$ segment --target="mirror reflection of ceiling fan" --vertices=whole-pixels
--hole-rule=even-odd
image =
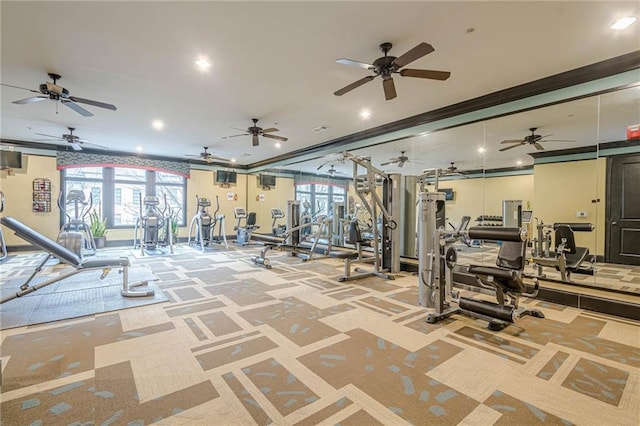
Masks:
[[[35,133],[38,135],[47,137],[47,139],[36,139],[36,141],[53,142],[55,141],[66,142],[75,150],[78,151],[82,150],[85,145],[90,148],[108,149],[108,147],[92,143],[85,139],[81,138],[73,133],[76,129],[72,127],[68,127],[69,133],[67,134],[62,134],[61,136],[47,135],[49,134]]]
[[[230,160],[225,158],[219,157],[213,154],[208,151],[208,147],[205,146],[203,151],[199,154],[185,154],[186,156],[193,157],[197,157],[203,160],[208,163],[219,161],[222,162],[230,162]]]
[[[441,168],[427,169],[422,172],[426,176],[432,176],[436,175],[436,171],[439,177],[450,176],[459,176],[463,178],[468,178],[464,172],[459,170],[457,166],[455,166],[455,162],[450,162],[450,166],[446,168]]]
[[[113,110],[117,110],[115,105],[97,101],[71,96],[68,90],[56,84],[58,79],[62,79],[60,75],[53,73],[47,73],[54,83],[48,82],[40,84],[38,90],[35,90],[7,84],[2,83],[1,85],[5,86],[30,91],[39,95],[11,102],[15,104],[30,104],[48,99],[58,101],[83,116],[90,117],[95,115],[78,104],[81,103],[97,107]]]
[[[548,137],[552,136],[552,134],[545,135],[543,136],[535,134],[537,128],[533,127],[528,130],[532,133],[526,136],[522,139],[508,140],[503,140],[500,144],[513,144],[500,149],[498,151],[504,151],[524,145],[533,145],[536,149],[540,151],[544,151],[545,149],[542,144],[548,142],[575,142],[575,140],[559,140],[545,139]]]
[[[280,131],[276,128],[270,128],[264,129],[256,125],[259,119],[253,118],[253,126],[251,126],[246,129],[231,128],[237,130],[244,132],[245,133],[228,136],[223,137],[222,139],[226,139],[236,137],[250,135],[252,136],[252,146],[259,146],[259,136],[273,139],[285,142],[288,138],[281,136],[271,134],[271,133]]]
[[[337,63],[347,65],[360,67],[372,71],[374,75],[367,76],[350,84],[335,92],[334,95],[339,96],[343,95],[360,86],[372,80],[378,76],[382,76],[383,88],[386,100],[394,99],[397,96],[392,74],[397,73],[405,77],[412,77],[444,81],[450,77],[450,72],[442,71],[415,69],[400,69],[435,50],[430,44],[423,42],[398,57],[387,55],[392,47],[392,43],[386,42],[379,45],[379,49],[384,53],[384,56],[377,59],[371,64],[344,58],[336,60]]]
[[[344,173],[343,172],[336,170],[333,164],[332,164],[328,170],[325,173],[330,176],[340,175]]]
[[[386,166],[395,164],[396,166],[401,168],[404,164],[408,162],[412,162],[416,164],[420,164],[419,162],[412,160],[409,159],[405,154],[406,151],[401,151],[401,155],[397,157],[389,159],[387,162],[381,163],[381,166]]]

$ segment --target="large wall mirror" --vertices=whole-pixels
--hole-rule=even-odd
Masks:
[[[518,223],[527,228],[531,242],[528,255],[533,261],[528,265],[527,273],[546,277],[548,283],[563,283],[576,291],[590,287],[640,294],[640,229],[634,228],[640,221],[640,185],[632,185],[633,180],[640,184],[640,141],[627,135],[628,127],[640,124],[640,81],[599,94],[574,96],[571,101],[554,101],[540,107],[520,108],[520,112],[502,114],[467,124],[436,126],[387,142],[348,150],[355,155],[370,157],[374,165],[388,173],[399,173],[416,194],[422,189],[434,191],[436,186],[448,194],[446,205],[447,226],[455,230],[469,218],[468,226]],[[330,153],[262,172],[282,176],[278,183],[288,181],[266,195],[276,208],[286,209],[288,199],[297,199],[311,203],[311,210],[331,215],[333,202],[347,201],[348,214],[360,216],[363,224],[376,222],[358,210],[357,201],[350,206],[348,200],[353,200],[352,164],[336,149]],[[497,246],[474,241],[460,242],[458,263],[493,263],[497,252]],[[411,204],[404,204],[400,220],[409,233],[416,229],[416,215],[411,213]],[[272,204],[252,194],[250,185],[249,204],[261,211],[262,221],[271,221],[270,211],[260,208]],[[415,238],[404,238],[400,251],[404,258],[416,257]],[[559,248],[567,251],[565,266],[560,266],[554,256]],[[624,219],[638,219],[631,227]],[[433,176],[433,170],[438,170],[437,182]],[[611,220],[612,214],[623,221]],[[343,186],[345,190],[331,190]]]

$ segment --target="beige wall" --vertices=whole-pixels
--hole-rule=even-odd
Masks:
[[[545,225],[557,222],[567,222],[592,223],[596,228],[596,232],[575,232],[576,245],[589,248],[591,252],[601,255],[604,253],[604,238],[606,167],[606,157],[598,160],[588,160],[562,163],[544,164],[534,166],[535,203],[533,205],[534,215],[544,221]],[[575,216],[578,211],[588,212],[588,218],[579,218]],[[597,205],[591,202],[598,198],[602,200]]]
[[[23,154],[23,168],[10,173],[6,171],[0,172],[0,189],[5,193],[5,208],[2,215],[11,216],[22,222],[48,237],[55,240],[59,230],[59,209],[56,202],[60,189],[60,174],[56,169],[56,158]],[[33,198],[32,183],[35,178],[46,178],[51,180],[52,209],[50,213],[38,213],[32,212],[32,204]],[[27,243],[5,228],[4,233],[5,241],[8,246],[15,245],[27,245]]]
[[[272,231],[272,225],[271,208],[278,208],[283,210],[287,215],[287,201],[295,199],[295,190],[294,179],[291,177],[277,176],[275,187],[268,189],[261,188],[258,183],[258,175],[247,175],[247,211],[257,213],[257,224],[261,227],[255,232],[259,233],[270,234]],[[276,223],[281,224],[286,224],[286,219],[281,219]],[[264,200],[260,200],[262,194]]]
[[[534,175],[519,175],[517,176],[470,179],[461,179],[439,182],[439,188],[451,188],[455,191],[454,200],[446,201],[446,215],[451,223],[457,227],[460,222],[462,216],[471,216],[470,226],[477,225],[476,219],[481,215],[487,215],[502,216],[502,200],[522,200],[523,208],[527,208],[528,204],[533,204],[534,192]],[[433,186],[428,189],[433,191]]]

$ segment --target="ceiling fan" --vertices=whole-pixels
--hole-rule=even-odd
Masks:
[[[12,103],[19,104],[28,104],[48,99],[59,101],[66,106],[83,116],[90,117],[95,115],[78,104],[81,103],[115,111],[117,109],[115,105],[77,97],[71,96],[68,90],[56,84],[57,80],[61,79],[60,75],[53,73],[47,73],[54,83],[48,82],[40,84],[38,90],[35,90],[7,84],[2,83],[1,85],[29,91],[34,93],[38,93],[39,95],[15,101]]]
[[[270,128],[264,129],[257,126],[258,119],[252,118],[253,126],[247,128],[246,130],[237,128],[232,128],[236,130],[242,131],[245,133],[228,136],[222,137],[224,139],[241,136],[250,135],[252,136],[252,146],[259,146],[259,136],[278,140],[283,142],[289,140],[285,137],[269,134],[271,133],[279,131],[277,128]]]
[[[410,160],[405,154],[406,151],[401,151],[401,155],[397,157],[389,159],[389,161],[382,163],[381,162],[381,166],[385,166],[389,165],[394,164],[401,168],[407,162],[413,162],[417,163],[417,162]]]
[[[383,81],[383,87],[386,101],[393,99],[397,96],[395,86],[392,76],[393,73],[398,73],[402,76],[437,80],[444,81],[450,77],[450,72],[442,71],[414,69],[399,69],[435,50],[430,44],[423,42],[398,57],[386,55],[392,49],[392,43],[386,42],[379,45],[379,49],[384,53],[384,56],[377,59],[371,64],[344,58],[335,61],[340,64],[356,66],[372,71],[374,75],[365,77],[350,84],[335,92],[334,95],[339,96],[343,95],[360,86],[372,80],[377,76],[381,76]]]
[[[47,139],[36,139],[36,141],[58,141],[67,142],[73,149],[77,151],[82,150],[84,145],[90,145],[90,147],[94,147],[100,149],[109,149],[108,147],[92,143],[85,139],[81,138],[73,133],[76,129],[72,127],[68,127],[69,133],[58,136],[44,134],[40,133],[35,133],[38,135],[47,137]]]
[[[336,170],[333,164],[332,164],[329,169],[325,173],[329,175],[329,176],[333,176],[337,174],[344,174],[340,171]]]
[[[575,142],[575,140],[558,140],[544,139],[553,135],[551,134],[545,135],[543,136],[535,134],[537,128],[533,127],[528,130],[532,133],[526,136],[522,139],[508,140],[503,140],[500,144],[512,144],[512,145],[499,149],[499,151],[505,151],[519,146],[528,144],[533,145],[536,149],[540,151],[544,151],[546,149],[540,144],[546,142]]]
[[[208,151],[208,147],[204,146],[203,149],[204,149],[202,153],[196,154],[185,154],[186,156],[193,157],[197,157],[202,159],[208,163],[210,163],[216,161],[226,162],[230,162],[230,160],[225,158],[219,157],[209,152]]]

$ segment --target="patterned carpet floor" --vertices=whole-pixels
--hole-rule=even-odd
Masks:
[[[1,413],[3,425],[90,424],[227,425],[277,424],[282,425],[402,425],[406,424],[489,425],[577,424],[582,425],[639,425],[640,406],[640,323],[529,299],[523,302],[544,311],[546,319],[527,317],[497,333],[486,330],[486,322],[458,315],[434,325],[425,323],[426,310],[417,305],[417,278],[405,272],[392,281],[375,277],[352,282],[338,283],[344,265],[335,259],[324,259],[306,263],[282,254],[272,254],[273,270],[253,266],[249,259],[259,251],[259,245],[244,248],[210,249],[204,253],[184,247],[172,256],[141,256],[137,253],[110,250],[112,254],[129,255],[135,267],[149,267],[169,301],[39,325],[1,331],[0,358],[2,368]],[[33,262],[25,257],[19,269],[26,269]]]

